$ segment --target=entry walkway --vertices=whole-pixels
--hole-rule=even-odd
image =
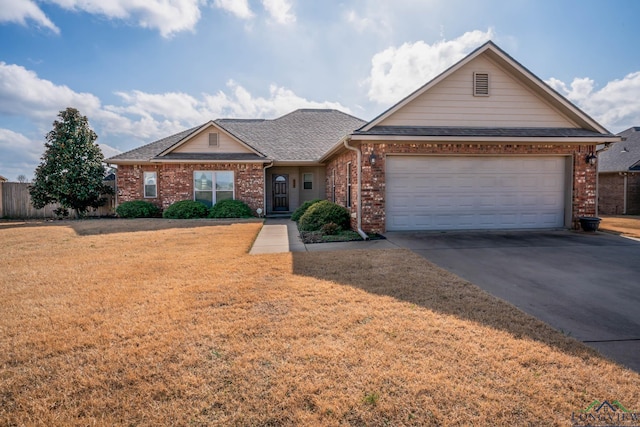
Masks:
[[[333,251],[339,250],[368,249],[396,249],[399,247],[386,240],[376,240],[311,244],[304,244],[300,238],[296,223],[287,218],[286,219],[276,218],[267,218],[249,253],[253,255],[260,254],[298,252]]]

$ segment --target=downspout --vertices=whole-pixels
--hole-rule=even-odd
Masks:
[[[263,167],[263,208],[264,212],[263,213],[266,218],[267,212],[267,172],[266,170],[274,166],[274,162],[275,161],[271,160],[271,163]]]
[[[627,213],[627,198],[628,178],[628,174],[624,172],[623,177],[623,214],[626,215]]]
[[[362,190],[361,192],[362,182],[362,155],[361,151],[357,148],[348,145],[349,138],[347,136],[343,141],[344,147],[352,151],[355,151],[357,156],[357,196],[356,211],[357,231],[361,237],[365,240],[369,240],[368,236],[362,229],[362,213],[361,198]]]

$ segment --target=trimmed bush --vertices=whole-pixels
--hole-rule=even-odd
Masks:
[[[239,200],[233,200],[230,199],[217,202],[209,211],[208,218],[249,218],[253,216],[253,213],[250,207],[245,203]]]
[[[300,219],[298,224],[301,231],[316,231],[321,230],[324,225],[330,223],[334,223],[342,229],[348,229],[350,225],[350,216],[347,209],[334,203],[325,200],[316,203],[311,206]]]
[[[314,204],[319,202],[323,200],[324,199],[313,199],[315,200],[306,201],[298,208],[294,211],[291,217],[292,222],[293,221],[298,222],[300,219],[308,209],[310,207]]]
[[[191,200],[185,200],[172,203],[163,213],[163,218],[178,219],[206,218],[208,214],[208,208],[203,204],[199,202]]]
[[[116,209],[116,213],[119,217],[124,218],[145,218],[156,217],[160,215],[160,209],[156,206],[149,202],[140,200],[135,201],[129,201],[121,203]]]

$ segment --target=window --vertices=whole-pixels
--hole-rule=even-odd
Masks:
[[[144,190],[144,198],[157,198],[157,172],[143,172]]]
[[[346,193],[346,207],[350,209],[351,207],[352,202],[351,197],[351,188],[352,190],[351,181],[351,177],[352,167],[351,162],[347,162],[346,173],[346,180],[347,184]]]
[[[230,199],[234,199],[234,175],[232,171],[196,171],[194,174],[194,200],[198,201],[210,207],[218,201]]]
[[[218,133],[209,133],[208,135],[209,139],[208,143],[209,147],[219,147],[219,142]]]
[[[308,190],[312,189],[313,187],[313,174],[311,173],[304,173],[303,176],[303,189]]]
[[[473,72],[474,82],[474,96],[489,96],[489,74],[485,73]]]

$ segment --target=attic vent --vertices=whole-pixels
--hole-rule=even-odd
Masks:
[[[218,133],[209,133],[209,147],[219,147],[219,144]]]
[[[473,77],[474,75],[474,96],[489,96],[489,73],[482,73],[474,72]]]

